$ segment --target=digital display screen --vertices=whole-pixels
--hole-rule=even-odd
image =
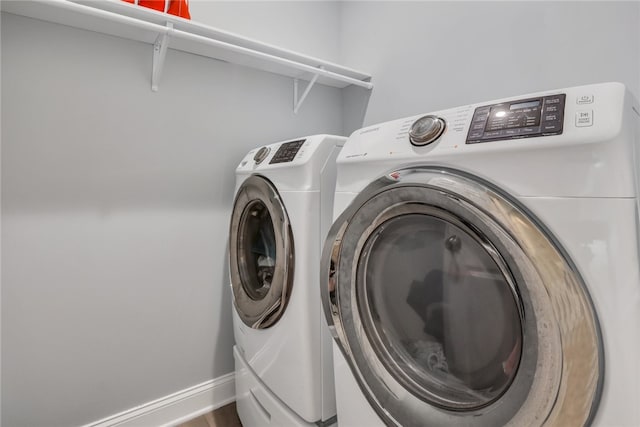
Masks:
[[[515,104],[510,105],[510,110],[513,110],[527,108],[536,107],[540,105],[540,100],[534,100],[536,101],[532,101]]]
[[[566,94],[561,93],[550,95],[533,97],[487,105],[483,105],[476,108],[469,127],[466,144],[484,143],[484,142],[559,135],[563,134],[563,129]]]

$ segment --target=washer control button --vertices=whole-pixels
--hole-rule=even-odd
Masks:
[[[270,147],[263,147],[258,150],[254,156],[253,160],[254,160],[256,164],[259,164],[266,158],[270,151]]]
[[[552,105],[546,105],[544,109],[544,112],[545,114],[550,113],[557,113],[561,111],[558,104],[554,104]]]
[[[592,95],[582,95],[577,97],[576,102],[579,105],[586,104],[590,104],[594,102],[594,96]]]
[[[576,128],[577,127],[585,127],[592,126],[593,124],[593,110],[588,110],[584,111],[580,111],[576,112],[575,121]]]
[[[470,132],[468,136],[469,139],[478,139],[482,137],[483,135],[483,131],[481,130],[475,130],[471,132]]]
[[[555,133],[561,130],[562,126],[561,122],[557,121],[553,121],[551,122],[545,122],[541,127],[541,131],[543,134],[546,133]]]

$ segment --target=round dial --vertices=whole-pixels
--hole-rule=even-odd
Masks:
[[[259,164],[266,158],[270,151],[270,147],[263,147],[258,150],[254,156],[253,160],[254,160],[256,164]]]
[[[429,144],[436,140],[444,131],[446,126],[444,120],[436,116],[428,115],[420,118],[413,123],[409,132],[410,142],[416,146],[424,146]]]

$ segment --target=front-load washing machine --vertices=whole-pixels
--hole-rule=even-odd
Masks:
[[[320,253],[324,238],[331,223],[335,178],[335,159],[347,138],[327,135],[317,135],[265,146],[249,152],[236,169],[236,193],[230,227],[230,270],[234,309],[233,316],[235,342],[234,353],[236,368],[236,404],[243,426],[314,426],[335,424],[335,397],[334,393],[331,338],[322,311],[318,281]]]
[[[338,419],[341,426],[403,425],[528,426],[640,426],[640,305],[638,203],[639,106],[622,84],[608,83],[543,92],[467,106],[375,125],[353,133],[338,156],[334,221],[323,250],[321,276],[324,310],[337,345],[334,357]]]

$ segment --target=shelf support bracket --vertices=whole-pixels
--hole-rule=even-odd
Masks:
[[[300,108],[307,96],[313,86],[316,82],[319,77],[319,74],[315,74],[311,80],[307,85],[302,95],[298,99],[299,85],[299,79],[294,79],[294,104],[293,102],[294,110],[294,114],[297,114]],[[323,70],[325,68],[320,65],[319,69]]]
[[[151,87],[152,91],[157,92],[160,78],[162,74],[168,46],[169,42],[169,36],[173,29],[173,23],[167,21],[166,26],[169,31],[158,35],[153,46],[153,62]]]

